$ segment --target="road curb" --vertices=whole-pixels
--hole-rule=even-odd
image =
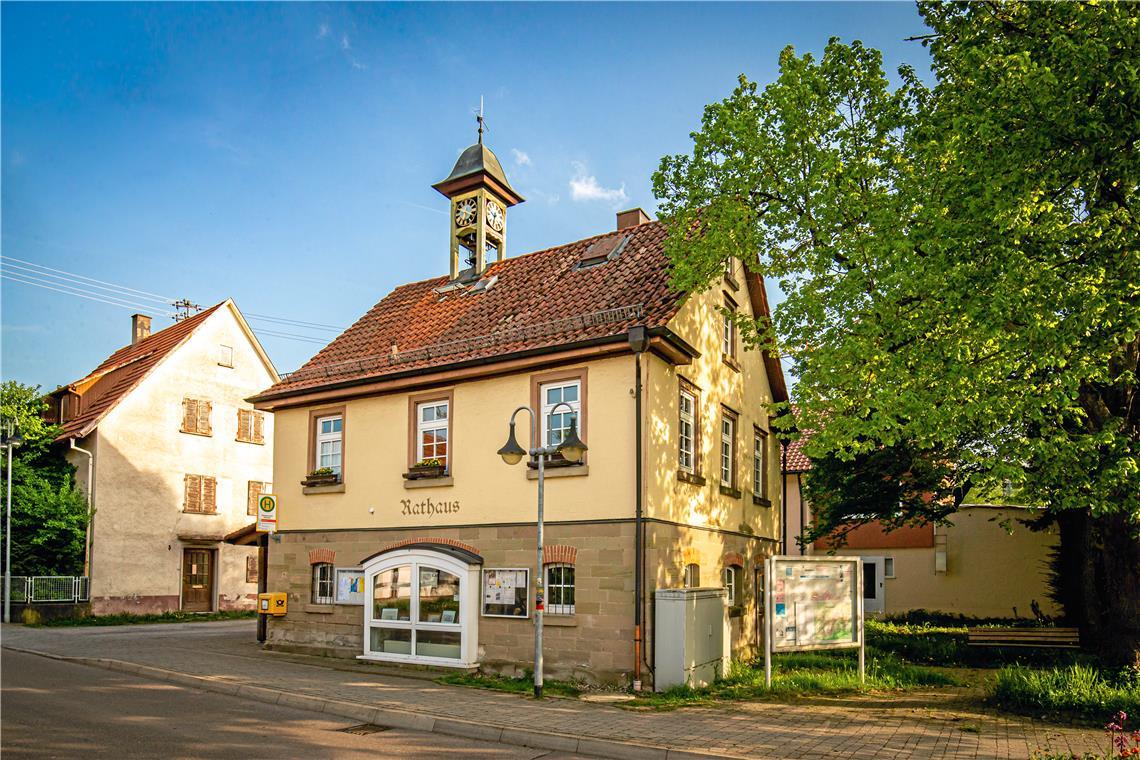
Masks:
[[[579,737],[567,734],[473,722],[455,718],[436,717],[414,712],[316,696],[244,683],[213,676],[198,676],[114,659],[63,655],[20,647],[2,646],[7,650],[65,662],[81,664],[271,704],[316,712],[373,724],[547,750],[620,760],[708,760],[712,758],[736,759],[742,756],[699,752],[592,737]]]

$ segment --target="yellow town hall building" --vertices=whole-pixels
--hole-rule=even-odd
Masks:
[[[779,444],[769,428],[770,405],[788,396],[777,360],[743,346],[722,307],[749,315],[768,314],[764,283],[735,259],[718,282],[703,293],[687,295],[670,289],[664,227],[637,209],[618,214],[616,231],[507,259],[507,210],[523,201],[480,136],[436,189],[451,201],[449,274],[398,287],[296,372],[251,399],[259,410],[274,412],[274,481],[279,500],[279,531],[269,546],[268,591],[288,592],[288,614],[268,621],[269,647],[383,661],[519,672],[532,663],[536,574],[546,587],[545,650],[549,675],[613,683],[653,680],[653,591],[661,588],[711,586],[728,588],[732,652],[739,657],[758,651],[760,611],[756,601],[761,561],[781,548]],[[532,463],[509,467],[496,453],[507,438],[509,417],[520,404],[534,408],[542,444],[559,443],[574,421],[589,450],[581,463],[556,459],[546,466],[544,562],[536,568],[536,471]],[[525,447],[527,417],[520,416],[520,439]]]

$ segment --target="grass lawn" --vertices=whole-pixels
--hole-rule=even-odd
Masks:
[[[734,663],[726,677],[706,687],[678,686],[661,693],[645,694],[624,704],[628,706],[664,709],[712,702],[892,691],[959,685],[959,681],[947,672],[923,666],[909,664],[891,654],[868,650],[866,654],[866,682],[861,684],[858,676],[857,655],[854,651],[779,654],[773,657],[772,689],[765,687],[763,662],[750,664]]]
[[[1086,665],[1076,664],[1063,667],[1049,668],[1008,667],[1001,670],[988,690],[987,701],[1005,710],[1036,716],[1043,715],[1056,718],[1073,718],[1103,724],[1119,710],[1129,715],[1140,715],[1140,671],[1129,669],[1120,670],[1104,669]]]
[[[208,613],[192,613],[177,611],[170,611],[159,614],[125,614],[95,615],[76,618],[49,620],[28,625],[32,627],[116,626],[121,625],[166,623],[201,622],[253,618],[257,613],[253,610],[243,610]]]

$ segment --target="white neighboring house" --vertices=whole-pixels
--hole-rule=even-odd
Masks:
[[[49,417],[64,427],[58,441],[72,447],[66,456],[77,468],[77,481],[91,499],[94,515],[89,532],[86,562],[91,582],[92,611],[96,614],[116,612],[209,611],[254,607],[257,589],[256,548],[224,544],[223,536],[252,522],[257,494],[271,490],[273,451],[272,414],[257,411],[244,400],[278,381],[277,372],[235,304],[229,299],[151,335],[149,316],[132,316],[132,343],[118,350],[86,377],[49,393]]]

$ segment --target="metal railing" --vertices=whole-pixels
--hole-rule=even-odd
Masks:
[[[72,603],[89,601],[90,589],[90,581],[89,577],[63,576],[12,576],[9,590],[12,603]]]

